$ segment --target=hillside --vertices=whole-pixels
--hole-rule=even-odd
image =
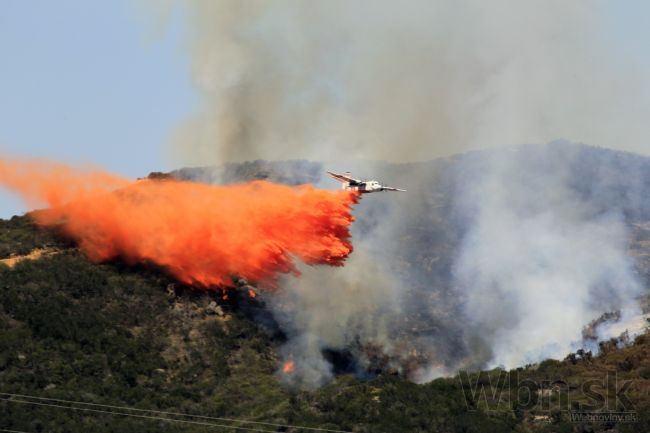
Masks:
[[[0,320],[0,381],[4,398],[16,394],[154,410],[352,431],[506,432],[511,431],[574,431],[566,413],[554,414],[560,421],[534,421],[534,414],[543,410],[519,411],[506,399],[489,413],[481,399],[473,403],[479,410],[468,410],[459,378],[438,379],[419,386],[398,376],[381,374],[368,381],[343,374],[327,387],[311,392],[290,390],[281,384],[276,375],[277,363],[275,351],[283,336],[269,334],[250,320],[250,309],[264,308],[245,296],[226,301],[219,296],[197,293],[176,287],[167,277],[151,269],[130,269],[119,263],[92,265],[74,249],[58,245],[58,253],[32,260],[21,260],[12,267],[1,265]],[[607,370],[619,371],[619,377],[635,380],[630,396],[641,422],[620,426],[620,431],[646,431],[650,426],[650,363],[650,338],[639,337],[632,346],[620,349],[612,348],[602,356],[575,362],[547,361],[538,366],[519,370],[523,378],[532,378],[540,382],[561,379],[574,383],[601,376]],[[205,427],[100,413],[92,413],[3,401],[0,415],[0,428],[28,431],[110,432],[205,431]],[[0,222],[3,235],[39,232],[22,217]],[[30,239],[35,248],[52,247],[51,238]],[[302,431],[298,429],[255,425],[270,431]],[[21,401],[33,399],[12,397]]]
[[[296,338],[297,317],[291,309],[280,310],[273,296],[252,297],[243,289],[225,299],[220,292],[200,292],[174,282],[163,270],[150,266],[130,267],[120,262],[93,264],[59,235],[36,228],[25,216],[0,222],[0,390],[3,394],[0,412],[0,428],[27,432],[290,431],[334,430],[368,432],[424,431],[436,432],[650,432],[650,340],[647,336],[603,342],[600,354],[582,351],[558,361],[550,360],[507,370],[499,368],[414,383],[406,378],[423,365],[463,366],[474,372],[486,367],[498,353],[492,330],[470,320],[461,304],[468,294],[455,286],[455,261],[470,227],[471,212],[461,212],[455,198],[458,188],[470,188],[469,180],[488,169],[489,154],[479,153],[411,165],[363,164],[380,178],[409,189],[409,195],[364,198],[357,210],[353,236],[360,255],[366,248],[407,287],[401,300],[408,312],[390,323],[391,338],[403,345],[394,349],[373,345],[359,333],[338,345],[320,346],[320,354],[333,371],[333,378],[322,386],[308,389],[288,385],[280,370],[283,350]],[[538,185],[557,174],[558,160],[572,161],[567,182],[572,192],[591,204],[581,210],[581,223],[614,208],[630,230],[624,245],[645,291],[637,293],[642,306],[647,305],[650,208],[644,205],[643,195],[650,178],[650,163],[647,158],[577,145],[552,144],[543,148],[525,147],[517,154],[517,165],[526,167],[507,178],[520,187],[508,199],[525,201],[525,211],[537,211],[527,200],[545,210],[552,198]],[[609,371],[617,371],[619,380],[633,380],[627,394],[637,418],[635,423],[590,423],[570,420],[580,403],[593,403],[594,396],[580,387],[590,380],[602,381]],[[259,178],[289,183],[318,182],[321,164],[300,161],[280,163],[255,162],[223,169],[186,169],[171,175],[194,180],[223,182]],[[517,396],[526,382],[540,404],[527,406]],[[543,323],[506,322],[532,331]],[[364,303],[360,298],[342,298],[339,305]],[[473,391],[477,383],[484,386],[487,398]],[[608,409],[629,410],[621,405]],[[334,299],[339,291],[326,293]],[[610,305],[616,311],[613,294]]]
[[[278,365],[274,351],[281,337],[267,334],[246,315],[239,304],[255,302],[244,297],[227,302],[216,296],[178,288],[166,277],[150,269],[129,269],[118,263],[92,265],[73,248],[60,248],[59,253],[33,260],[22,260],[11,267],[0,265],[1,340],[0,381],[2,392],[203,415],[348,430],[371,431],[426,430],[435,431],[502,431],[509,422],[466,411],[460,388],[450,380],[419,386],[395,376],[379,377],[366,383],[350,376],[339,377],[333,384],[315,392],[296,392],[282,386],[275,374]],[[0,418],[0,428],[34,431],[142,432],[147,431],[205,431],[204,427],[169,424],[153,421],[4,402]],[[17,230],[27,231],[28,224],[22,217],[0,223],[5,236]],[[49,240],[32,240],[34,247],[45,247]]]
[[[355,317],[362,315],[385,320],[389,341],[401,341],[400,349],[385,353],[390,362],[419,382],[421,370],[437,364],[448,374],[459,369],[479,369],[505,365],[510,368],[551,357],[562,357],[573,348],[571,342],[580,339],[582,327],[603,314],[638,304],[647,313],[650,279],[650,203],[646,198],[650,185],[650,157],[561,141],[540,145],[524,145],[495,150],[476,151],[424,162],[401,164],[366,161],[351,161],[324,163],[301,161],[270,162],[258,161],[218,168],[187,168],[170,173],[175,177],[202,182],[231,183],[255,177],[290,183],[311,182],[330,189],[338,186],[324,171],[351,171],[353,176],[372,178],[407,189],[408,193],[383,193],[364,196],[354,211],[356,220],[352,227],[355,250],[347,264],[348,273],[329,270],[326,275],[314,275],[307,268],[299,288],[291,292],[296,304],[287,326],[300,337],[302,328],[323,336],[327,331],[311,320],[293,321],[301,308],[311,307],[314,315],[334,315],[333,319],[350,328],[358,327]],[[527,329],[548,324],[548,346],[564,337],[563,349],[539,353],[525,343]],[[326,349],[346,350],[360,338],[372,344],[387,337],[374,332],[375,324],[362,335],[343,335],[338,341],[328,342]],[[329,311],[319,310],[312,299],[321,288],[334,295],[326,299]],[[565,311],[565,316],[577,318],[563,327],[552,327],[553,311]],[[360,293],[350,300],[340,286],[354,287]],[[350,315],[336,315],[336,311],[348,311],[350,304],[357,306]],[[365,287],[356,286],[358,279],[373,281]]]

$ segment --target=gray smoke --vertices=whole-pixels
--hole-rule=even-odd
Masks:
[[[334,160],[355,158],[412,161],[447,155],[468,149],[547,141],[560,137],[620,149],[641,150],[650,137],[645,124],[649,105],[647,77],[631,57],[623,57],[613,41],[615,30],[606,3],[551,1],[539,2],[462,0],[453,2],[368,0],[346,1],[191,0],[181,3],[189,18],[188,41],[193,79],[203,98],[201,108],[179,128],[172,140],[177,157],[185,164],[221,164],[226,161],[295,159]]]
[[[376,371],[394,371],[420,382],[460,370],[499,366],[514,367],[551,357],[560,358],[582,346],[582,328],[607,312],[621,311],[618,324],[608,323],[598,331],[621,329],[638,319],[639,301],[650,278],[650,266],[641,266],[630,256],[631,226],[650,219],[650,206],[643,197],[650,186],[650,158],[564,142],[555,142],[545,145],[516,146],[503,150],[479,151],[421,163],[357,163],[352,167],[361,173],[373,173],[410,191],[404,194],[383,193],[364,196],[355,210],[356,221],[352,228],[355,250],[343,268],[301,267],[301,278],[287,277],[280,291],[262,296],[288,338],[280,353],[283,360],[293,359],[296,369],[290,374],[279,373],[281,378],[298,387],[311,388],[327,383],[338,371],[366,375]],[[281,173],[322,173],[326,166],[302,161],[235,164],[226,169],[184,169],[175,173],[196,180],[240,181],[253,174],[261,174],[266,178],[289,181]],[[335,181],[311,179],[320,186],[332,185]]]
[[[202,171],[202,181],[232,182],[253,177],[291,183],[302,181],[335,187],[319,176],[325,168],[346,171],[408,189],[408,193],[365,197],[357,208],[353,234],[356,251],[342,269],[305,268],[300,279],[286,281],[283,291],[267,299],[289,338],[281,354],[296,361],[296,372],[284,378],[299,386],[312,387],[327,382],[336,368],[327,351],[348,351],[356,361],[355,369],[393,368],[420,382],[464,368],[498,365],[514,366],[552,356],[561,356],[578,345],[582,327],[606,311],[634,312],[642,286],[626,253],[629,223],[650,216],[643,204],[647,181],[639,174],[649,165],[636,157],[563,143],[467,153],[426,162],[395,164],[447,156],[472,149],[501,147],[518,143],[544,143],[560,137],[618,149],[640,150],[649,139],[644,112],[648,112],[647,80],[609,44],[603,4],[556,1],[538,2],[461,0],[456,2],[326,1],[184,1],[189,18],[188,44],[193,78],[203,97],[200,110],[179,127],[172,140],[177,159],[184,164],[214,164],[223,168]],[[277,160],[291,158],[329,161],[322,165],[304,162],[225,164],[248,160]]]
[[[394,343],[389,333],[389,319],[398,313],[399,307],[396,297],[396,281],[381,270],[381,264],[365,251],[357,249],[345,267],[332,270],[320,267],[312,268],[304,267],[300,270],[303,274],[299,279],[289,278],[283,283],[283,290],[265,298],[289,338],[283,349],[284,358],[294,360],[296,370],[283,378],[292,383],[307,388],[326,384],[332,377],[333,365],[323,358],[323,350],[352,351],[357,365],[351,372],[363,374],[364,360],[363,346],[376,345],[389,352]]]

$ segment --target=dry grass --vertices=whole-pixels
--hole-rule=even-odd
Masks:
[[[60,252],[59,250],[52,248],[36,248],[27,254],[23,255],[18,255],[3,259],[0,259],[0,263],[4,264],[10,267],[15,266],[19,262],[26,260],[36,260],[43,257],[56,254]]]

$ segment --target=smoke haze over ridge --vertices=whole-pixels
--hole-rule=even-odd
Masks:
[[[650,284],[650,254],[639,246],[650,222],[648,158],[575,144],[580,143],[647,154],[650,141],[647,34],[613,28],[610,14],[614,9],[642,17],[624,22],[627,29],[644,23],[642,9],[629,3],[495,0],[413,1],[156,0],[149,7],[162,17],[175,7],[169,26],[171,46],[183,37],[185,51],[164,60],[137,50],[123,55],[140,34],[117,16],[125,5],[47,8],[6,15],[17,30],[4,39],[8,49],[5,128],[18,151],[66,158],[68,163],[94,158],[123,174],[144,175],[146,170],[194,165],[217,166],[199,173],[189,168],[176,173],[198,182],[230,185],[252,179],[295,185],[307,182],[332,191],[338,184],[323,175],[325,170],[343,171],[409,190],[402,194],[373,194],[354,207],[355,222],[350,227],[354,249],[342,268],[297,266],[303,276],[280,278],[278,292],[260,294],[288,338],[279,355],[296,363],[292,375],[279,376],[296,386],[313,387],[326,383],[342,370],[331,353],[345,356],[349,370],[362,376],[380,366],[421,382],[463,368],[512,367],[562,355],[580,346],[582,327],[605,312],[621,310],[620,330],[637,312]],[[184,234],[189,241],[209,239],[178,222],[204,215],[205,226],[219,220],[233,238],[248,221],[252,239],[271,242],[279,239],[261,231],[267,211],[261,204],[247,217],[227,219],[227,208],[239,213],[243,206],[182,197],[162,231]],[[186,265],[213,268],[222,265],[212,250],[169,247],[168,252],[181,251]],[[158,167],[158,155],[147,156],[147,143],[159,143],[167,133],[174,158],[169,167]],[[131,218],[143,226],[125,240],[158,240],[139,203]],[[136,189],[166,210],[169,190],[150,183]],[[239,265],[257,256],[247,241],[222,252]],[[95,189],[131,185],[130,179],[96,178]],[[69,187],[83,192],[84,179],[73,177]],[[116,207],[110,204],[92,215],[113,215]],[[143,249],[119,246],[141,259]],[[65,200],[54,191],[50,203],[55,207]],[[286,206],[269,213],[281,219]],[[42,170],[35,170],[30,180],[38,180]],[[283,238],[293,238],[289,223]],[[80,228],[93,228],[91,217]],[[191,80],[199,97],[189,90]]]
[[[644,222],[645,179],[633,156],[605,153],[590,161],[591,150],[566,142],[517,148],[503,147],[519,143],[546,143],[558,137],[614,148],[646,152],[648,86],[632,57],[625,56],[609,35],[602,3],[481,1],[396,3],[364,0],[356,2],[192,1],[181,3],[189,19],[187,42],[194,82],[202,97],[201,106],[170,137],[178,164],[204,165],[251,160],[307,159],[336,162],[336,168],[408,189],[408,194],[370,196],[355,212],[357,220],[352,227],[355,250],[345,268],[326,270],[301,266],[302,279],[282,281],[283,290],[267,301],[289,338],[281,353],[296,362],[291,384],[308,387],[321,385],[333,377],[334,365],[325,355],[328,350],[351,351],[361,370],[372,363],[369,347],[388,359],[386,363],[418,382],[465,368],[499,365],[514,366],[573,351],[585,323],[614,308],[633,314],[644,285],[626,251],[630,224]],[[302,163],[277,178],[291,182],[316,182],[326,165]],[[397,163],[428,160],[484,147],[495,153],[472,152],[426,163],[396,165],[366,162],[377,159]],[[208,173],[200,181],[233,183],[229,170]],[[218,212],[199,205],[192,212]],[[596,170],[584,176],[585,165]]]
[[[290,381],[309,388],[331,379],[332,368],[320,352],[379,342],[392,365],[418,382],[453,371],[501,364],[509,367],[562,355],[579,345],[583,325],[609,309],[635,310],[642,287],[625,252],[628,220],[620,210],[640,207],[641,196],[619,207],[605,186],[618,175],[605,171],[586,199],[574,190],[579,182],[572,172],[583,154],[570,143],[525,147],[519,152],[472,153],[430,165],[433,172],[364,161],[406,162],[427,160],[476,149],[497,148],[523,143],[546,143],[561,137],[577,142],[643,152],[650,136],[644,114],[650,111],[648,84],[633,58],[624,56],[610,36],[604,3],[482,1],[430,2],[417,0],[406,4],[386,1],[279,2],[187,1],[191,73],[203,99],[201,109],[178,128],[172,139],[175,155],[184,164],[222,164],[228,161],[302,159],[337,162],[322,167],[345,170],[408,189],[406,195],[371,197],[356,210],[357,221],[352,229],[357,256],[343,270],[304,270],[302,279],[288,283],[282,307],[270,302],[291,337],[285,348],[297,367]],[[368,324],[382,314],[382,327],[352,326],[356,315],[365,315]],[[332,285],[338,298],[322,300],[319,289]],[[364,351],[354,353],[363,365]],[[339,325],[333,335],[330,321]]]
[[[645,203],[645,190],[650,187],[650,162],[646,157],[560,141],[542,145],[517,146],[501,150],[478,151],[427,162],[403,164],[365,163],[365,170],[409,190],[404,194],[371,194],[356,207],[352,234],[355,250],[343,268],[330,269],[301,268],[302,277],[281,282],[282,291],[263,297],[289,338],[281,353],[296,363],[294,373],[281,376],[292,384],[308,388],[321,385],[332,378],[336,367],[323,353],[335,349],[352,355],[358,375],[378,367],[393,369],[420,383],[458,370],[501,366],[512,368],[551,357],[559,358],[582,347],[583,327],[605,312],[621,310],[621,328],[640,312],[639,299],[647,294],[649,264],[642,265],[630,252],[631,226],[650,219],[650,204]],[[274,163],[260,162],[244,164],[245,171],[275,178],[282,173],[309,173],[306,178],[314,182],[315,163],[297,161]],[[176,173],[206,180],[213,169],[182,170]],[[334,184],[332,180],[323,179],[318,185]],[[229,176],[241,176],[235,170]]]

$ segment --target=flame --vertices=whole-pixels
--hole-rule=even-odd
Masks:
[[[283,364],[282,371],[285,374],[290,374],[294,371],[295,367],[294,361],[291,359],[289,359]]]
[[[310,185],[293,187],[262,181],[226,186],[215,186],[171,180],[149,180],[131,181],[97,170],[79,170],[45,161],[0,160],[0,183],[20,193],[30,206],[46,203],[50,208],[30,213],[31,217],[40,225],[48,227],[56,226],[77,242],[80,248],[91,260],[100,262],[120,257],[128,263],[152,262],[164,267],[181,282],[204,288],[231,287],[234,275],[273,288],[280,273],[291,273],[298,275],[295,259],[311,265],[318,264],[341,266],[352,251],[349,228],[353,220],[351,209],[358,199],[357,193],[317,189]]]
[[[256,292],[254,290],[250,289],[248,290],[248,294],[251,299],[255,299],[257,296]]]

